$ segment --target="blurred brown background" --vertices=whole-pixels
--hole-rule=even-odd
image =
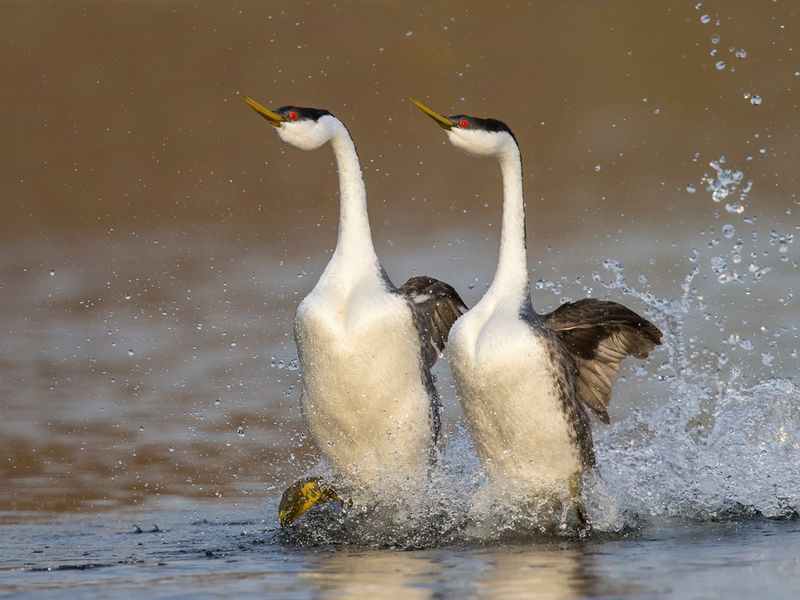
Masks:
[[[657,258],[650,277],[664,293],[676,294],[692,247],[705,247],[723,224],[796,230],[800,71],[799,2],[462,2],[3,2],[0,6],[0,113],[3,141],[0,151],[2,273],[0,297],[0,511],[98,509],[162,498],[258,498],[272,494],[315,460],[297,410],[298,384],[291,324],[295,305],[313,284],[335,241],[338,197],[331,152],[289,149],[236,97],[241,91],[269,106],[292,104],[328,108],[346,122],[360,149],[376,246],[395,282],[422,270],[456,284],[473,304],[493,274],[501,193],[496,164],[462,156],[448,146],[438,129],[407,101],[413,94],[445,114],[464,113],[501,118],[515,131],[524,155],[532,278],[588,277],[606,255],[638,268]],[[712,200],[701,179],[722,154],[754,184],[743,215],[729,215]],[[790,299],[797,270],[783,270],[764,296],[794,315]],[[451,413],[458,415],[443,366],[442,384]],[[539,295],[543,308],[559,299]]]

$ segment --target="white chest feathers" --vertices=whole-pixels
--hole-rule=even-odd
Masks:
[[[581,468],[580,451],[574,442],[569,421],[565,412],[556,375],[560,367],[549,354],[547,342],[534,332],[528,324],[521,320],[516,312],[479,304],[457,322],[450,333],[450,360],[457,389],[478,455],[487,474],[494,480],[514,479],[536,488],[562,489]]]
[[[426,471],[434,438],[430,400],[422,378],[419,340],[410,309],[403,298],[387,291],[372,282],[344,291],[319,285],[302,302],[297,312],[295,330],[303,376],[303,412],[311,433],[321,451],[337,472],[345,476],[354,484],[372,487],[390,477],[404,478],[421,476]]]

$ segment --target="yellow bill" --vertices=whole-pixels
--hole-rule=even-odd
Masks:
[[[431,118],[436,121],[438,125],[444,129],[450,129],[456,125],[451,120],[431,109],[418,100],[411,98],[411,102],[415,105]]]
[[[286,119],[280,115],[266,108],[262,105],[248,97],[244,95],[240,95],[244,102],[248,104],[254,110],[264,118],[269,121],[272,126],[279,127],[281,123],[285,121]]]

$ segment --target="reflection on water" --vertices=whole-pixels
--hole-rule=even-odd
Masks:
[[[443,577],[436,564],[421,553],[368,551],[366,552],[339,552],[331,553],[314,561],[314,567],[299,576],[303,586],[318,589],[321,598],[329,598],[403,597],[415,600],[435,597],[435,582]]]
[[[537,547],[508,547],[472,552],[456,551],[452,557],[443,556],[439,553],[383,551],[351,552],[333,552],[315,559],[312,568],[299,576],[303,586],[319,590],[320,596],[326,598],[359,598],[379,596],[398,596],[421,599],[438,597],[442,587],[446,586],[452,594],[464,597],[472,595],[489,598],[529,598],[532,594],[544,600],[559,600],[578,597],[585,594],[591,586],[592,580],[584,571],[584,551],[578,547],[544,545]]]
[[[484,597],[509,598],[528,598],[532,595],[547,600],[560,600],[584,596],[590,588],[592,582],[585,572],[585,560],[583,551],[578,548],[567,548],[561,549],[549,547],[539,548],[509,548],[505,553],[488,557],[487,563],[474,585],[477,593]]]

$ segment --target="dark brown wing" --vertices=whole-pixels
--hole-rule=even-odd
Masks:
[[[575,361],[578,371],[578,388],[583,401],[606,423],[610,422],[607,410],[614,380],[618,374],[621,361],[628,356],[645,359],[651,350],[661,343],[661,331],[654,325],[634,312],[618,303],[593,299],[585,299],[562,305],[554,311],[543,316],[547,325],[557,334]]]
[[[457,319],[468,309],[454,288],[444,282],[425,276],[417,276],[410,279],[398,289],[399,293],[406,298],[412,310],[422,345],[424,364],[429,368],[435,364],[439,353],[443,351],[451,328]]]

